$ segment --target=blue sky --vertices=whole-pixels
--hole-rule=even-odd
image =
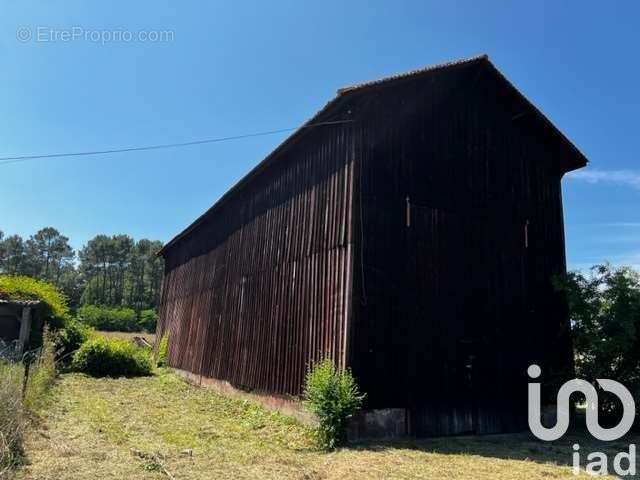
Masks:
[[[640,167],[638,160],[640,93],[637,80],[640,74],[640,2],[519,2],[333,1],[311,2],[67,1],[63,3],[46,0],[0,3],[0,156],[89,150],[186,141],[298,126],[328,101],[340,86],[451,59],[484,53],[591,159],[588,169],[563,181],[568,259],[570,268],[582,268],[601,261],[640,265]],[[0,230],[25,236],[52,224],[69,237],[76,249],[97,233],[121,233],[166,241],[192,221],[287,135],[283,134],[238,141],[168,150],[98,156],[37,160],[0,166]],[[142,40],[139,34],[165,36],[158,41]]]

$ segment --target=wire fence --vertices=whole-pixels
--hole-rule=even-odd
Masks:
[[[55,348],[53,342],[46,334],[42,347],[23,352],[20,343],[0,341],[0,479],[6,478],[19,461],[23,435],[29,412],[34,412],[43,407],[48,392],[51,388],[56,376]]]
[[[20,344],[17,340],[8,342],[4,341],[0,339],[0,361],[10,362],[14,362],[22,360],[22,353]]]

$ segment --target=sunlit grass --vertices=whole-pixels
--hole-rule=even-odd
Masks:
[[[536,441],[526,435],[506,435],[483,437],[465,437],[354,445],[327,454],[316,448],[312,432],[291,418],[267,410],[251,402],[232,399],[187,384],[161,369],[156,376],[131,379],[96,379],[77,374],[64,375],[55,390],[55,401],[41,428],[31,433],[26,446],[28,465],[20,472],[23,479],[153,479],[168,478],[163,468],[176,479],[259,478],[264,479],[408,479],[413,478],[498,480],[520,478],[526,479],[577,478],[566,464],[570,461],[572,437],[561,443],[548,444]]]

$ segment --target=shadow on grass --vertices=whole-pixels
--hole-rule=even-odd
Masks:
[[[430,453],[460,455],[470,455],[507,460],[517,460],[573,467],[573,444],[579,444],[580,464],[583,469],[588,462],[587,455],[596,451],[605,453],[609,461],[609,473],[613,472],[612,466],[615,455],[621,452],[629,452],[629,444],[640,444],[640,435],[629,435],[616,441],[602,442],[591,437],[587,431],[581,430],[570,430],[562,439],[552,442],[545,442],[538,439],[530,433],[502,434],[475,436],[464,436],[416,439],[411,438],[389,441],[361,441],[350,443],[347,448],[352,450],[381,451],[395,449],[409,449]],[[640,478],[640,476],[627,476],[623,478]]]

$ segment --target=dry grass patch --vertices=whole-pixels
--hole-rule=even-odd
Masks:
[[[106,338],[116,338],[120,339],[131,340],[135,337],[141,337],[143,338],[152,345],[154,345],[156,337],[155,333],[139,332],[131,332],[109,331],[95,331],[93,335]]]
[[[224,478],[243,479],[433,479],[576,479],[569,468],[554,464],[559,459],[570,460],[572,438],[561,444],[543,444],[523,435],[457,438],[356,445],[330,453],[321,452],[315,447],[312,432],[292,419],[264,409],[250,402],[229,399],[215,393],[188,385],[170,373],[162,371],[154,377],[127,379],[96,379],[77,374],[64,375],[55,389],[55,401],[41,428],[31,433],[26,444],[28,464],[20,473],[21,479],[157,479],[168,478],[166,471],[176,479],[198,480]]]

